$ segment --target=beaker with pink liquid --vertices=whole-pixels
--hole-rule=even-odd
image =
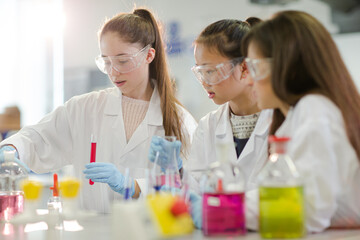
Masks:
[[[23,212],[24,204],[24,196],[20,184],[22,180],[26,179],[28,175],[28,171],[22,165],[15,161],[15,151],[4,151],[4,161],[0,163],[0,221],[8,221],[15,215],[19,213]]]
[[[204,235],[208,236],[217,235],[243,235],[246,233],[245,216],[245,196],[244,192],[236,192],[232,193],[204,193],[203,198],[203,231]]]
[[[220,142],[216,147],[218,161],[211,163],[203,177],[202,194],[203,192],[202,217],[202,231],[205,236],[231,236],[246,235],[245,207],[245,180],[244,175],[234,161],[230,159],[228,154],[231,147],[235,147],[233,143],[225,144]]]

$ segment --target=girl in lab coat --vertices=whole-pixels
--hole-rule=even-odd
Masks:
[[[221,106],[216,110],[209,113],[201,119],[193,137],[192,145],[187,167],[189,172],[200,172],[206,169],[210,163],[217,161],[215,150],[218,142],[230,143],[236,146],[229,151],[230,159],[235,161],[243,170],[250,189],[254,187],[253,177],[266,158],[267,154],[267,137],[271,119],[272,111],[268,110],[260,112],[253,94],[252,89],[247,82],[248,74],[241,48],[241,41],[243,37],[250,29],[251,25],[261,21],[256,18],[250,18],[244,22],[238,20],[226,19],[212,23],[203,30],[194,42],[194,54],[196,64],[192,70],[211,100]],[[153,140],[149,155],[150,160],[154,159],[155,152],[161,149],[160,142]],[[199,174],[193,173],[192,175],[196,181],[192,183],[192,188],[197,189]]]
[[[192,189],[199,193],[199,184],[202,172],[208,168],[211,163],[217,161],[216,149],[218,143],[234,143],[233,147],[228,150],[228,160],[236,162],[244,175],[247,189],[255,188],[255,176],[267,158],[267,140],[272,114],[271,110],[259,111],[252,89],[248,84],[249,73],[244,61],[244,54],[241,48],[241,41],[245,34],[250,31],[251,26],[259,22],[257,18],[251,18],[245,21],[233,20],[221,20],[211,24],[202,31],[195,41],[194,55],[196,64],[193,68],[193,71],[207,93],[210,99],[220,106],[217,110],[211,112],[201,119],[194,135],[189,160],[190,184]],[[192,205],[191,213],[195,224],[200,229],[202,225],[202,198],[196,194],[191,194],[190,198]]]
[[[243,49],[248,57],[246,61],[252,79],[249,83],[253,86],[256,93],[258,106],[262,109],[275,108],[270,134],[291,137],[288,147],[288,153],[295,163],[305,182],[306,224],[308,232],[319,232],[329,227],[360,227],[360,167],[359,163],[360,155],[360,100],[359,93],[349,73],[331,36],[322,24],[307,13],[295,11],[285,11],[276,14],[272,19],[256,26],[245,39]],[[252,221],[257,219],[256,209],[258,197],[255,190],[253,195],[247,193],[247,209],[254,214]],[[252,228],[257,228],[255,223]]]
[[[125,193],[125,168],[130,168],[130,179],[129,183],[130,195],[135,198],[139,196],[143,185],[144,171],[148,162],[148,151],[152,135],[173,135],[183,143],[182,153],[190,143],[190,139],[197,124],[189,112],[184,109],[175,96],[167,65],[165,51],[158,24],[151,12],[145,9],[136,9],[131,13],[120,13],[106,22],[99,32],[99,44],[101,55],[96,58],[97,67],[108,76],[114,87],[74,97],[41,120],[38,124],[24,128],[17,134],[3,141],[0,145],[6,145],[2,150],[15,147],[21,160],[27,164],[34,172],[41,173],[58,170],[64,166],[73,164],[76,176],[82,180],[80,202],[85,209],[92,209],[101,212],[108,212],[110,202]],[[89,164],[91,135],[94,135],[97,143],[96,162]],[[88,178],[96,183],[90,186]],[[95,182],[108,183],[101,184]]]
[[[242,169],[248,189],[253,189],[255,185],[255,176],[267,158],[267,140],[272,114],[272,110],[259,111],[251,87],[248,83],[248,71],[244,61],[244,55],[241,49],[241,41],[243,37],[250,29],[252,25],[261,21],[256,18],[250,18],[246,21],[226,19],[215,22],[206,27],[200,34],[195,41],[194,55],[196,64],[192,70],[211,100],[221,106],[216,110],[209,113],[201,119],[193,137],[191,149],[186,168],[190,176],[189,184],[192,190],[199,193],[199,186],[201,175],[212,163],[218,160],[216,156],[216,147],[218,143],[230,143],[233,147],[228,150],[228,158],[235,163]],[[201,207],[202,198],[197,193],[192,193],[190,197],[192,205],[191,213],[196,227],[201,228]],[[155,152],[160,150],[163,143],[154,139],[151,144],[149,159],[153,162]],[[178,158],[178,164],[182,159]]]
[[[241,50],[241,40],[254,24],[261,21],[256,18],[250,18],[246,21],[224,19],[213,23],[203,30],[194,42],[194,55],[196,64],[192,69],[196,77],[202,85],[209,98],[221,107],[209,113],[201,119],[194,135],[192,144],[188,170],[198,183],[200,175],[194,172],[201,172],[207,168],[209,164],[218,160],[216,154],[216,146],[219,142],[228,143],[235,147],[230,148],[228,154],[229,159],[237,163],[244,173],[248,188],[254,188],[253,177],[266,158],[267,148],[267,138],[272,114],[271,110],[260,112],[251,88],[248,84],[248,71],[244,62],[245,56]],[[196,190],[196,185],[192,184]]]

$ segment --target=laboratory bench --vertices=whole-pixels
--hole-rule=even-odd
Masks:
[[[46,230],[47,226],[44,222],[40,223],[23,225],[12,225],[8,223],[0,223],[0,228],[1,232],[0,237],[1,240],[49,240],[47,239],[56,240],[64,239],[67,240],[90,240],[94,239],[99,240],[99,239],[103,240],[112,239],[112,231],[111,214],[103,214],[75,221],[64,222],[64,230]],[[310,234],[301,239],[326,240],[360,240],[360,229],[352,230],[348,230],[328,230],[319,234]],[[205,237],[200,230],[195,230],[192,234],[171,239],[197,240],[208,239],[229,239],[226,237]],[[243,236],[238,236],[230,239],[255,240],[262,239],[258,233],[250,232]],[[137,229],[133,229],[133,231],[137,231]]]

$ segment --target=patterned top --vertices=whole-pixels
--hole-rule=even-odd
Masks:
[[[233,134],[235,138],[242,139],[246,139],[250,138],[251,134],[253,131],[255,127],[260,114],[261,113],[250,114],[252,115],[240,116],[234,115],[233,113],[229,113],[231,114],[230,119],[232,127]]]

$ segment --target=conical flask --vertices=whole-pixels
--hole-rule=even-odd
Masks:
[[[166,136],[162,138],[171,143],[171,145],[169,144],[165,151],[166,154],[169,158],[168,164],[165,170],[165,177],[166,177],[165,181],[165,185],[170,186],[172,189],[172,193],[174,194],[176,193],[173,188],[181,188],[181,180],[177,162],[176,155],[176,149],[174,145],[175,140],[176,142],[176,137],[174,136]]]
[[[148,166],[150,178],[150,185],[153,186],[149,188],[150,192],[153,188],[155,191],[159,191],[162,187],[162,191],[171,191],[172,193],[177,195],[179,192],[174,188],[181,188],[181,181],[176,156],[176,149],[175,145],[176,137],[172,136],[156,136],[161,139],[161,150],[157,151],[155,158],[154,163],[149,162],[149,166]],[[162,186],[166,186],[163,189]]]
[[[260,233],[263,238],[296,238],[303,237],[305,233],[305,216],[303,191],[304,193],[303,182],[292,159],[287,155],[286,146],[290,138],[283,137],[269,136],[270,152],[269,159],[261,171],[258,178],[259,186],[259,229]]]
[[[202,215],[203,231],[204,235],[209,236],[225,235],[230,236],[242,235],[246,233],[245,214],[245,184],[244,175],[234,162],[229,159],[230,154],[229,153],[230,148],[235,146],[233,142],[227,143],[220,142],[216,144],[217,161],[211,164],[208,168],[207,174],[202,180],[201,186],[203,194],[203,208]]]

